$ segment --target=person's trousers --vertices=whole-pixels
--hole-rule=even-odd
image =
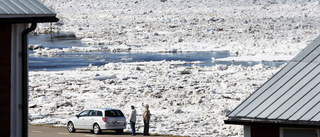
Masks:
[[[135,122],[130,121],[130,126],[132,131],[132,135],[136,135],[135,130]]]
[[[143,120],[144,122],[144,135],[149,135],[149,120]]]

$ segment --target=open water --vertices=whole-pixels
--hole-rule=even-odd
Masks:
[[[225,58],[231,56],[228,51],[220,52],[197,52],[175,53],[142,53],[120,52],[108,52],[104,51],[102,52],[87,52],[65,53],[59,53],[58,56],[51,57],[33,56],[29,56],[29,70],[34,71],[40,71],[44,70],[48,71],[67,70],[74,70],[72,69],[87,67],[90,63],[94,66],[99,66],[104,65],[111,62],[115,63],[120,62],[138,62],[161,61],[161,60],[172,61],[170,60],[176,61],[180,60],[181,61],[193,62],[198,61],[202,63],[198,64],[194,64],[201,66],[210,66],[218,64],[223,64],[228,65],[235,64],[233,65],[251,66],[262,63],[262,64],[274,67],[278,67],[287,62],[253,62],[239,61],[235,62],[229,61],[212,61],[212,56],[216,59],[221,58]],[[72,35],[62,34],[54,34],[52,35],[33,35],[29,36],[29,44],[42,44],[43,47],[54,48],[66,48],[74,46],[88,46],[80,42],[80,40]],[[30,49],[29,54],[31,54],[34,52]],[[191,64],[185,64],[188,65],[193,65]]]

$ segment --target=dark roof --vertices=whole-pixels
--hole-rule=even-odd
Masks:
[[[320,60],[320,36],[319,36],[303,50],[284,67],[245,100],[230,113],[226,116],[230,118],[224,122],[226,123],[237,124],[259,123],[288,124],[315,125],[320,126]]]
[[[20,23],[41,22],[55,22],[59,20],[56,17],[56,13],[54,12],[44,5],[37,0],[0,0],[0,23]]]

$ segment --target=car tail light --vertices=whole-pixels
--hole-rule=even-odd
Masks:
[[[102,117],[102,120],[105,122],[107,122],[107,117]]]

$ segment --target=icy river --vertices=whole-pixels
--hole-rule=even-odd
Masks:
[[[232,132],[234,137],[243,133],[241,126],[226,125],[222,122],[227,113],[243,100],[258,87],[281,68],[286,61],[274,61],[280,58],[269,61],[253,61],[227,60],[236,56],[229,50],[193,52],[161,52],[134,52],[130,51],[122,52],[111,52],[106,48],[97,49],[95,45],[83,44],[81,40],[73,36],[55,35],[44,35],[30,36],[30,46],[43,45],[40,49],[29,50],[29,112],[30,124],[41,124],[65,127],[68,119],[86,108],[99,108],[103,107],[120,108],[127,117],[130,112],[130,105],[136,106],[138,115],[136,132],[143,133],[143,124],[141,114],[144,108],[144,104],[149,104],[152,115],[152,122],[151,133],[161,134],[191,136],[200,136],[204,135],[213,136],[228,135]],[[124,132],[130,132],[129,125]],[[115,45],[101,45],[111,47]]]
[[[216,59],[230,57],[234,56],[236,55],[231,55],[229,51],[198,52],[191,52],[171,53],[137,52],[115,52],[103,51],[81,52],[72,52],[58,53],[54,56],[33,56],[34,51],[30,50],[29,53],[29,69],[32,71],[41,71],[45,70],[48,71],[71,70],[78,68],[86,67],[90,64],[94,66],[99,66],[104,65],[108,63],[129,62],[146,62],[166,60],[167,61],[183,61],[190,62],[183,65],[192,65],[194,64],[198,66],[212,66],[217,64],[234,65],[251,66],[259,64],[263,64],[272,67],[278,67],[286,62],[269,61],[260,62],[250,61],[216,61],[212,60],[212,58]],[[81,40],[71,35],[64,35],[54,34],[52,35],[33,35],[29,37],[29,44],[33,45],[36,44],[41,44],[43,48],[56,49],[68,48],[73,47],[87,47],[87,45],[81,42]]]

